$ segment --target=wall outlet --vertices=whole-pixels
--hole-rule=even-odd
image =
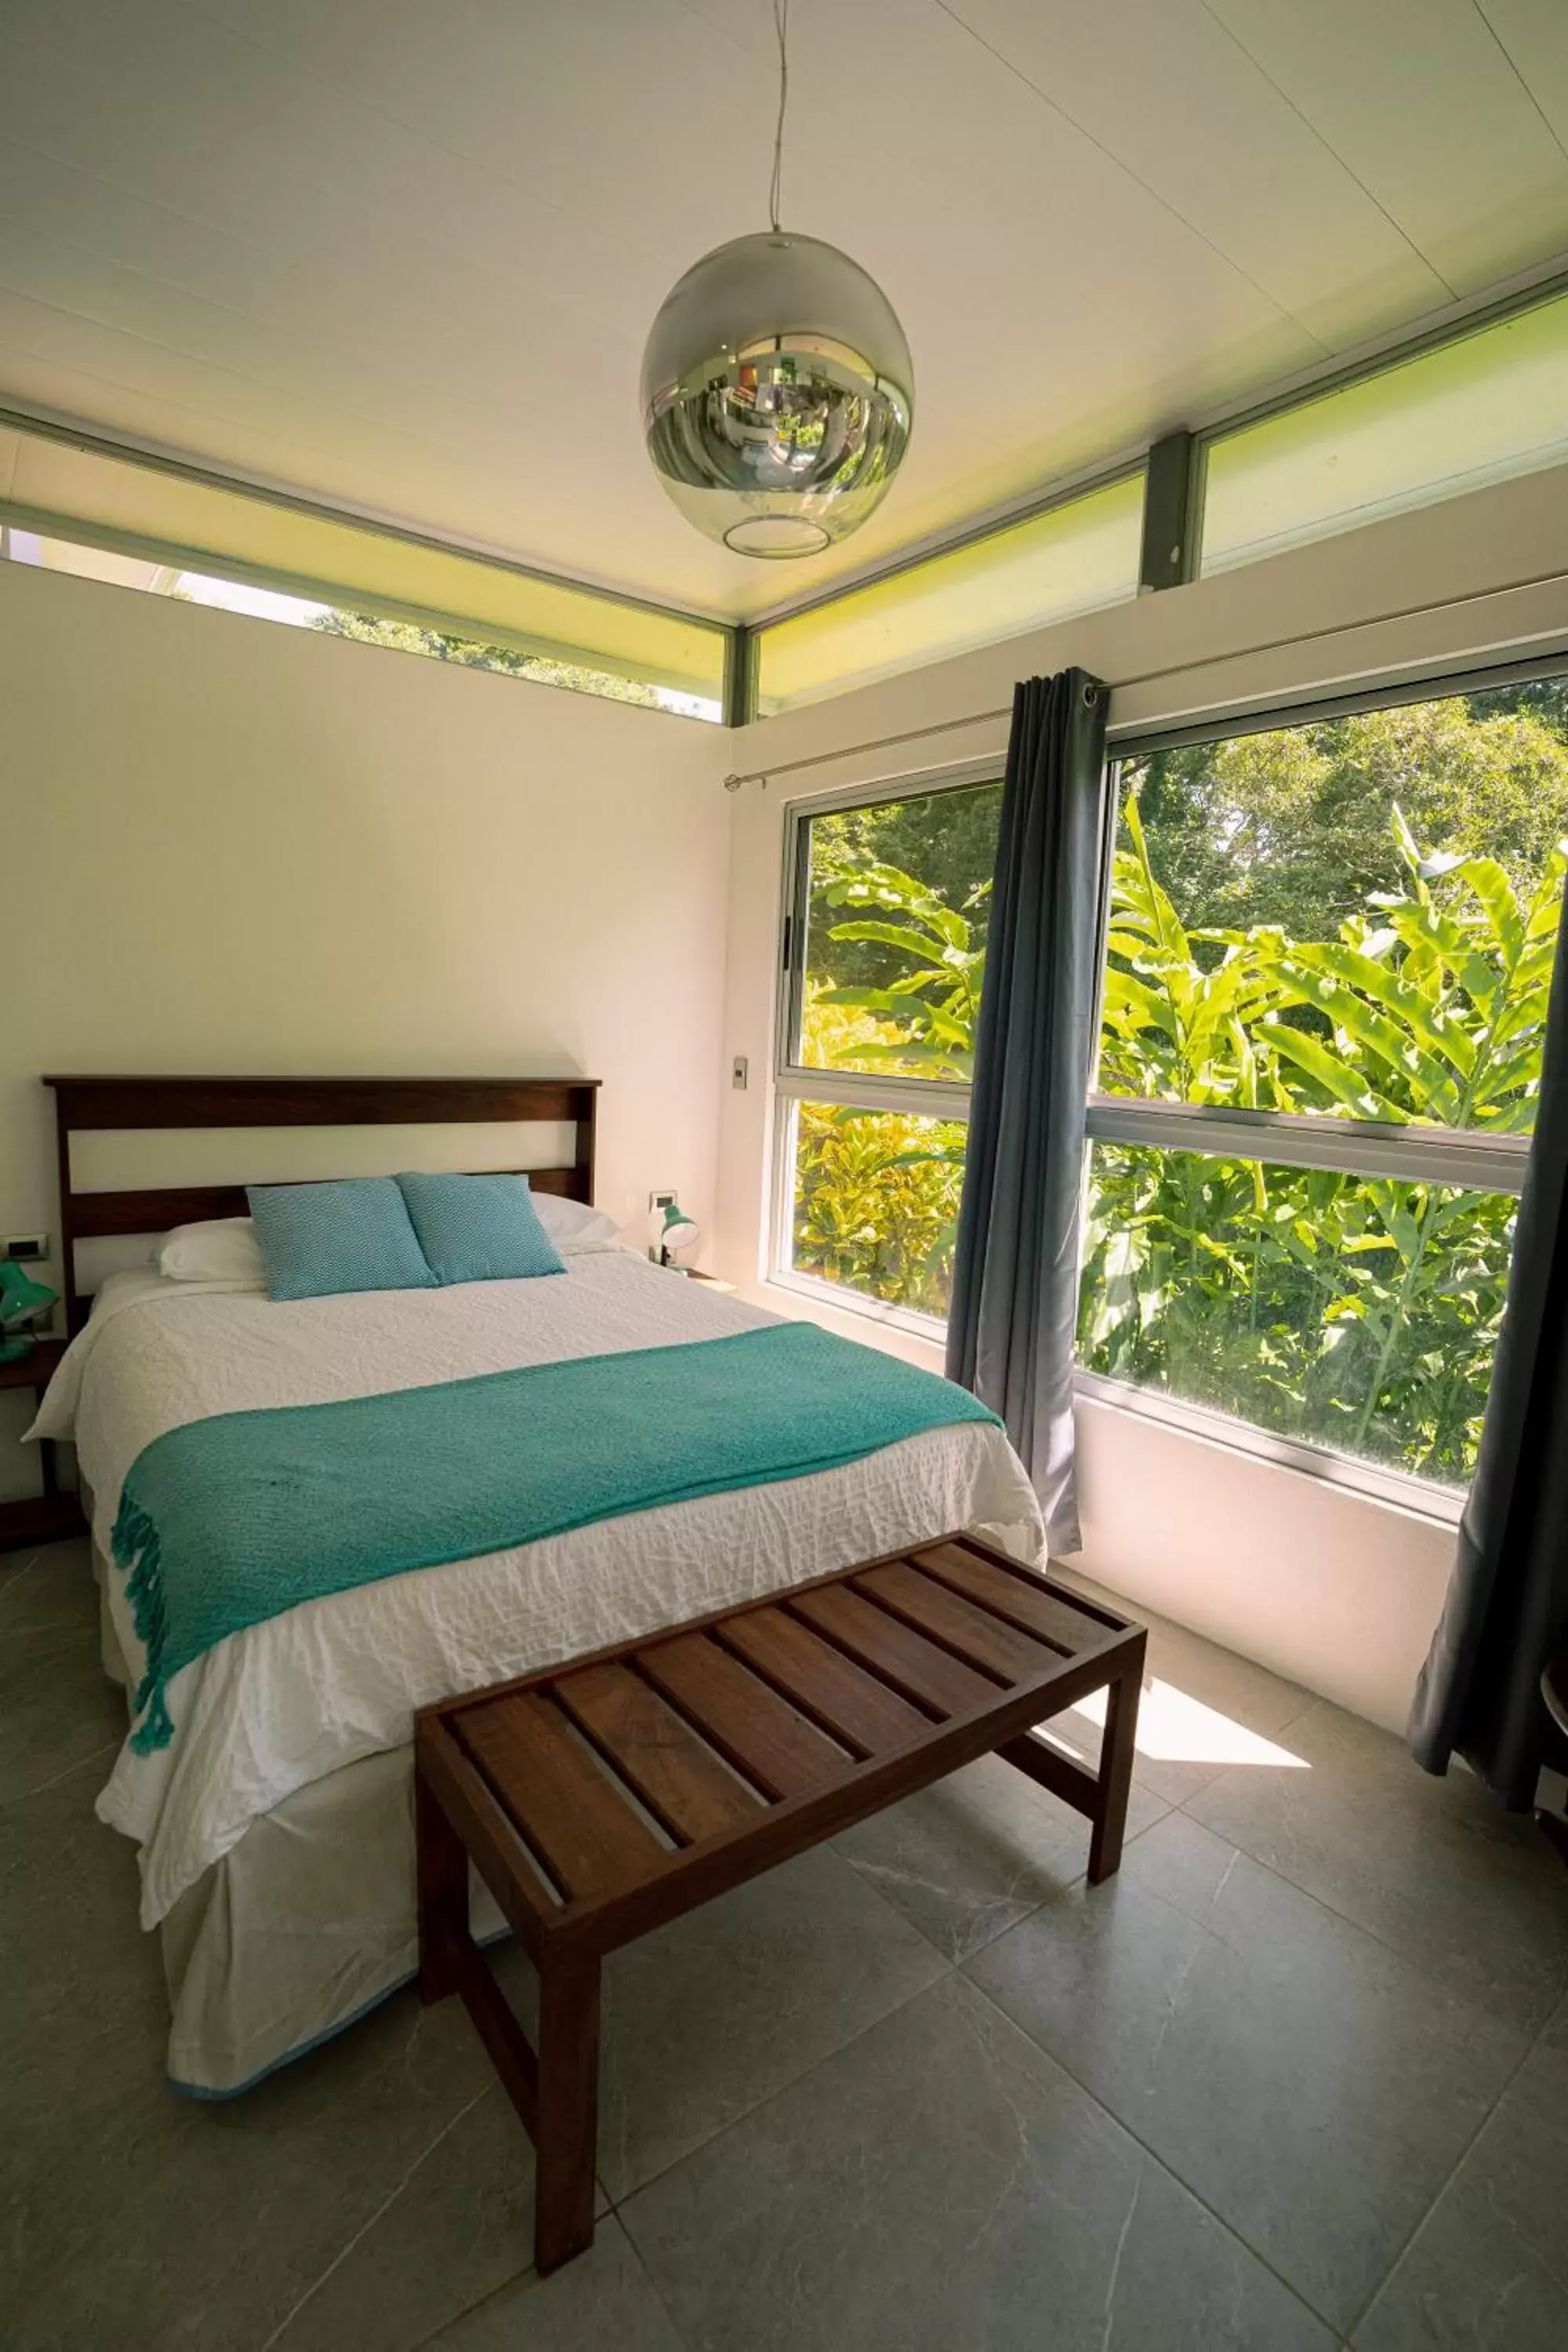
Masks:
[[[650,1218],[676,1202],[677,1197],[675,1190],[652,1190],[649,1194],[649,1211]],[[650,1242],[647,1254],[650,1261],[658,1262],[660,1255],[659,1249]]]
[[[47,1260],[49,1255],[49,1243],[47,1234],[36,1233],[30,1234],[5,1236],[0,1239],[0,1255],[5,1262],[28,1263]]]
[[[738,1055],[733,1057],[731,1083],[735,1090],[746,1090],[749,1081],[749,1064],[746,1055]]]

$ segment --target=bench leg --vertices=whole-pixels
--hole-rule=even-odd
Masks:
[[[460,1989],[451,1958],[452,1948],[468,1937],[468,1859],[462,1843],[421,1772],[416,1771],[415,1782],[420,2000],[429,2006]]]
[[[593,2242],[595,2178],[597,2073],[600,2028],[601,1963],[596,1954],[546,1954],[540,1971],[536,2152],[537,2158],[535,2262],[541,2274],[550,2273]]]
[[[1142,1654],[1136,1664],[1110,1685],[1099,1769],[1097,1803],[1093,1815],[1088,1880],[1097,1885],[1116,1873],[1121,1858],[1131,1785],[1142,1669]]]

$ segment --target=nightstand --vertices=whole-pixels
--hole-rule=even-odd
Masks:
[[[726,1293],[732,1293],[736,1286],[714,1275],[703,1272],[694,1268],[683,1268],[683,1272],[688,1279]]]
[[[38,1442],[43,1490],[39,1496],[0,1501],[0,1551],[48,1542],[85,1532],[86,1526],[76,1494],[58,1487],[54,1443],[46,1440]],[[67,1344],[62,1339],[40,1339],[26,1357],[0,1363],[0,1391],[30,1390],[40,1399],[59,1363]]]

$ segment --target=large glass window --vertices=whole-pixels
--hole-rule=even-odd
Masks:
[[[792,1106],[787,1157],[792,1177],[787,1263],[799,1274],[854,1291],[863,1297],[945,1321],[950,1301],[952,1257],[963,1181],[966,1121],[883,1108],[875,1110],[802,1099]]]
[[[1143,478],[1141,471],[836,597],[761,630],[757,644],[757,713],[765,718],[985,644],[994,643],[1076,613],[1124,601],[1136,593],[1141,547]]]
[[[963,1168],[973,1044],[984,958],[1002,787],[989,776],[870,803],[804,814],[795,823],[792,907],[785,951],[785,1045],[778,1084],[787,1107],[781,1129],[778,1270],[913,1317],[945,1318]]]
[[[1119,761],[1120,833],[1109,887],[1099,1068],[1091,1095],[1079,1346],[1087,1381],[1299,1460],[1332,1454],[1342,1475],[1461,1488],[1473,1469],[1533,1119],[1568,854],[1568,677],[1544,677],[1137,750]],[[935,1329],[948,1311],[1001,786],[972,774],[951,785],[795,815],[787,938],[775,1271]]]
[[[1082,1366],[1295,1438],[1455,1486],[1473,1466],[1535,1100],[1564,879],[1568,804],[1568,680],[1545,679],[1156,750],[1121,762],[1121,824],[1111,884],[1079,1333]]]
[[[1512,475],[1530,472],[1568,457],[1568,297],[1561,295],[1215,437],[1206,447],[1203,470],[1201,568],[1204,572],[1225,569]]]
[[[1242,1419],[1256,1427],[1452,1484],[1466,1481],[1474,1461],[1505,1295],[1516,1202],[1510,1194],[1293,1167],[1215,1153],[1093,1144],[1079,1328],[1083,1362],[1105,1374]]]

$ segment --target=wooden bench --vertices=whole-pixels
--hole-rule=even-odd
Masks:
[[[956,1535],[421,1711],[416,1725],[416,1776],[421,1995],[427,2003],[459,1993],[537,2149],[536,2263],[546,2273],[589,2246],[593,2237],[601,1961],[610,1952],[994,1750],[1090,1819],[1089,1879],[1100,1883],[1120,1864],[1146,1638],[1143,1630],[1016,1563],[971,1535]],[[539,1974],[538,2050],[531,2047],[468,1929],[469,1856],[525,1947]],[[1110,1694],[1098,1774],[1033,1736],[1030,1728],[1104,1687]]]

